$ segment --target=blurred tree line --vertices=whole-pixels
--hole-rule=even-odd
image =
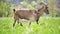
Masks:
[[[0,17],[9,17],[13,15],[13,11],[12,10],[13,10],[13,8],[16,8],[16,9],[19,8],[20,9],[20,8],[27,8],[32,10],[35,10],[38,9],[41,6],[39,4],[41,3],[41,1],[43,1],[47,3],[50,14],[48,16],[51,16],[51,17],[57,17],[60,16],[60,10],[59,10],[60,8],[57,8],[58,7],[56,4],[60,5],[58,4],[59,2],[57,3],[57,1],[59,1],[59,0],[23,0],[23,1],[21,0],[23,2],[19,2],[19,0],[9,0],[7,1],[7,0],[0,0]],[[14,5],[13,2],[17,1],[16,2],[19,2],[19,3],[15,3]],[[12,1],[14,1],[12,2]],[[9,2],[8,1],[9,1]],[[17,6],[16,6],[17,5]]]
[[[11,9],[11,3],[9,2],[4,1],[6,0],[0,0],[0,17],[6,17],[10,16],[12,12]]]
[[[60,0],[49,0],[48,3],[49,10],[50,12],[50,16],[55,17],[60,17],[60,9],[59,11],[60,7],[59,9],[60,5]],[[58,6],[59,6],[59,7],[58,8]]]

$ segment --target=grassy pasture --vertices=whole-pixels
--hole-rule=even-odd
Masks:
[[[25,21],[24,23],[22,22],[23,23],[23,27],[21,26],[19,25],[21,24],[16,23],[15,27],[13,28],[12,24],[13,26],[13,18],[9,17],[10,18],[0,18],[0,34],[60,34],[60,18],[58,17],[41,17],[39,20],[39,24],[37,26],[36,22],[32,22],[32,23],[29,27],[29,22],[26,23]]]

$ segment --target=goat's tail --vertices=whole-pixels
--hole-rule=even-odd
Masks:
[[[15,9],[12,10],[15,12]]]

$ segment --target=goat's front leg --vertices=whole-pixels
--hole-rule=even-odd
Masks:
[[[39,19],[38,18],[36,21],[37,24],[40,24],[38,23]]]

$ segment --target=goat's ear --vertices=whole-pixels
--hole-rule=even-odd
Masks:
[[[12,10],[15,12],[15,9]]]

